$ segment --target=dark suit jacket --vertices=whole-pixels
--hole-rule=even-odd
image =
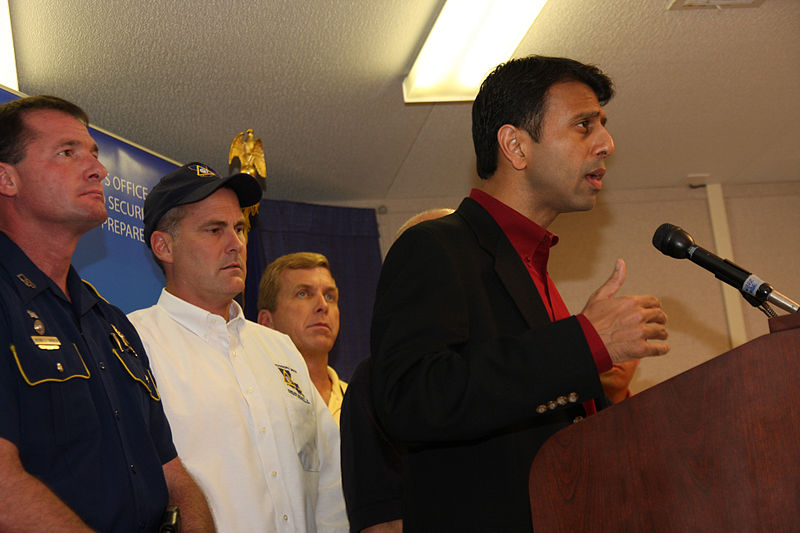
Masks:
[[[401,451],[398,445],[389,438],[376,420],[370,392],[371,357],[360,362],[351,376],[342,404],[340,424],[341,430],[341,455],[342,485],[351,532],[356,533],[372,525],[402,519],[402,478]]]
[[[531,531],[531,520],[527,484],[530,465],[537,450],[550,435],[586,414],[580,402],[604,398],[597,369],[577,318],[552,322],[522,261],[492,217],[476,201],[465,199],[453,215],[415,226],[404,233],[389,252],[381,272],[372,324],[373,402],[379,417],[391,436],[409,446],[404,459],[404,531]]]

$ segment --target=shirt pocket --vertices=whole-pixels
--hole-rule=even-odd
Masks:
[[[296,451],[300,462],[304,470],[308,472],[319,472],[321,467],[317,430],[317,418],[313,403],[309,395],[318,393],[311,384],[307,384],[313,390],[303,390],[297,382],[297,372],[292,368],[281,365],[276,365],[282,375],[287,396],[286,407]]]
[[[150,369],[146,367],[140,357],[130,349],[119,351],[114,347],[112,351],[126,373],[132,380],[140,385],[154,401],[160,401],[160,397]]]
[[[36,386],[46,383],[60,383],[75,379],[89,380],[91,376],[87,366],[82,356],[74,344],[62,345],[40,340],[36,347],[10,344],[10,349],[24,382],[31,386]],[[49,346],[45,349],[41,346]]]
[[[303,404],[301,405],[293,405],[292,408],[297,408],[297,412],[290,415],[293,434],[298,457],[305,471],[312,472],[320,472],[320,462],[317,432],[316,415],[311,406]],[[301,402],[293,401],[292,404],[298,404]]]
[[[58,450],[71,447],[81,441],[95,439],[100,431],[100,426],[90,380],[94,379],[81,353],[75,344],[68,342],[59,345],[36,343],[33,339],[9,345],[10,351],[20,375],[20,440],[23,448],[42,457],[53,457],[58,454]]]

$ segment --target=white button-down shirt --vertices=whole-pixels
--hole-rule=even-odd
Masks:
[[[158,303],[150,308],[133,312],[129,316],[139,333],[149,356],[179,456],[207,495],[219,532],[309,532],[348,531],[341,485],[338,427],[311,381],[304,361],[288,336],[245,319],[240,306],[234,301],[230,307],[228,321],[184,301],[163,290]]]

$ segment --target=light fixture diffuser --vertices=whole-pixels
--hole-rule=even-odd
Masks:
[[[12,34],[11,30],[10,13],[7,0],[0,0],[0,84],[15,90],[19,90]]]
[[[410,72],[402,83],[405,103],[456,101],[469,101],[475,98],[481,82],[493,67],[510,58],[544,6],[547,0],[448,0],[442,9]]]

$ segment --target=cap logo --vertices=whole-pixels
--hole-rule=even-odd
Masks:
[[[191,164],[193,165],[188,165],[188,169],[194,171],[198,177],[217,177],[216,173],[212,170],[204,165],[196,164]]]

